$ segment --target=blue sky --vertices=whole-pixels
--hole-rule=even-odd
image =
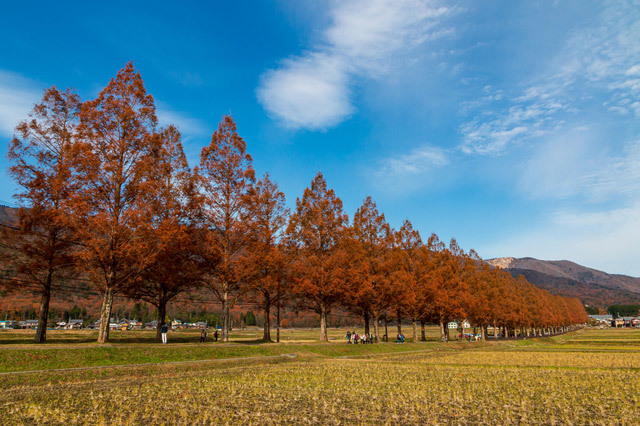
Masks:
[[[434,231],[445,241],[455,236],[465,249],[475,248],[483,258],[506,256],[570,260],[609,272],[640,275],[640,3],[629,1],[466,1],[462,2],[357,0],[353,1],[313,1],[189,2],[183,6],[175,2],[5,2],[0,30],[0,200],[10,203],[16,188],[7,175],[6,149],[16,123],[24,118],[47,86],[75,87],[83,100],[92,99],[130,59],[141,73],[148,91],[155,97],[161,124],[174,123],[181,129],[192,166],[223,114],[233,114],[259,174],[269,171],[293,205],[318,170],[323,172],[351,215],[370,194],[395,228],[407,217],[425,238]]]

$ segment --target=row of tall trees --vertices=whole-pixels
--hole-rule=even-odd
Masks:
[[[35,107],[29,119],[19,125],[10,147],[11,173],[22,188],[18,228],[3,230],[10,249],[13,283],[35,283],[41,296],[37,342],[45,342],[50,295],[55,283],[76,277],[88,280],[103,296],[99,342],[107,342],[114,295],[120,294],[155,305],[163,319],[168,305],[177,295],[195,288],[210,290],[222,305],[222,341],[228,340],[230,306],[240,299],[254,304],[265,313],[264,339],[270,339],[270,311],[287,303],[319,313],[322,340],[327,340],[327,316],[338,306],[363,317],[367,331],[371,321],[378,337],[381,318],[411,319],[417,339],[417,324],[467,318],[484,330],[490,324],[508,329],[566,326],[584,321],[584,309],[578,301],[559,298],[486,265],[473,253],[464,253],[453,240],[447,248],[433,234],[425,244],[407,220],[397,232],[391,228],[371,198],[367,198],[350,223],[341,202],[319,172],[290,213],[283,194],[268,174],[256,181],[252,160],[231,116],[225,116],[201,153],[199,165],[192,170],[185,159],[179,131],[173,126],[158,129],[153,98],[146,92],[141,76],[129,62],[94,100],[84,102],[71,90],[46,89],[42,102]]]

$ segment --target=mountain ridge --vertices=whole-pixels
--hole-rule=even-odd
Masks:
[[[612,274],[584,266],[568,260],[541,260],[530,257],[517,258],[511,257],[502,257],[485,260],[488,264],[506,270],[514,276],[523,275],[530,282],[553,293],[565,296],[577,297],[585,303],[596,306],[605,307],[612,304],[632,304],[640,302],[640,278],[633,277],[621,274]]]

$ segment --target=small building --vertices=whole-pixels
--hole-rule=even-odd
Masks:
[[[19,328],[18,323],[17,321],[11,320],[2,320],[4,321],[0,321],[0,329],[14,329]]]
[[[624,320],[621,318],[616,318],[611,320],[611,327],[616,327],[614,328],[623,327],[624,325]]]
[[[471,326],[468,320],[463,320],[461,324],[459,321],[452,321],[447,324],[447,328],[452,329],[457,329],[461,327],[461,326],[464,328],[471,328]]]
[[[147,329],[157,329],[158,321],[156,320],[151,321],[153,322],[146,323],[144,324],[144,328]]]
[[[18,323],[20,328],[25,329],[37,329],[38,324],[38,320],[24,320],[26,321],[21,321]]]
[[[64,328],[65,329],[69,330],[70,329],[82,329],[83,325],[83,320],[81,319],[70,319],[69,321]]]
[[[591,322],[596,324],[597,325],[611,325],[611,322],[613,319],[612,315],[608,314],[610,315],[589,315],[589,318]]]

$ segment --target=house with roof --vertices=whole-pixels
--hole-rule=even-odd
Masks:
[[[623,326],[631,328],[636,327],[640,324],[640,318],[636,317],[628,316],[624,317],[622,317],[623,322]]]
[[[615,318],[611,320],[611,327],[617,328],[622,327],[624,327],[624,320],[621,318]]]
[[[17,321],[11,320],[2,320],[4,321],[0,321],[0,329],[15,329],[19,328],[18,323]]]
[[[72,329],[82,329],[83,325],[83,320],[81,319],[70,319],[68,323],[63,327],[67,330]]]
[[[144,325],[141,321],[135,320],[130,320],[129,323],[129,329],[141,329],[145,326]]]
[[[591,323],[595,323],[595,325],[607,325],[607,326],[611,325],[611,322],[613,319],[612,315],[608,314],[604,315],[589,315],[589,319]]]
[[[447,324],[447,328],[452,329],[457,329],[461,327],[466,328],[471,328],[471,325],[468,320],[463,320],[461,324],[459,321],[452,321]]]
[[[156,329],[158,324],[158,322],[157,320],[153,320],[153,321],[144,324],[144,328],[147,329]]]
[[[24,320],[26,321],[22,321],[18,322],[19,327],[23,329],[37,329],[38,324],[38,320]]]

